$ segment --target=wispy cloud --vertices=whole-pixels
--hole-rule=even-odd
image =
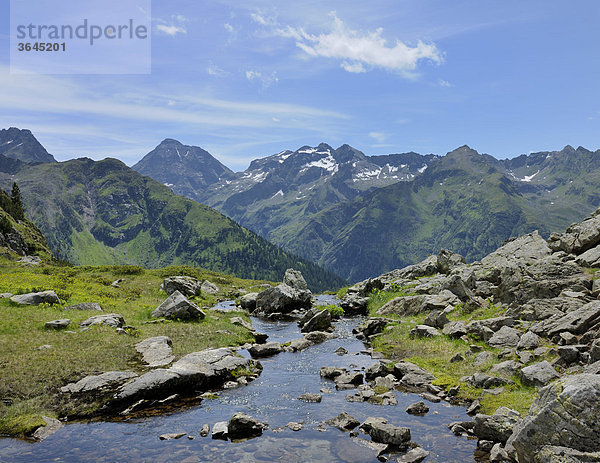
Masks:
[[[210,63],[207,67],[206,72],[210,75],[220,77],[230,74],[228,72],[222,69],[214,63]]]
[[[252,81],[256,81],[260,82],[263,88],[266,88],[270,86],[275,83],[278,83],[279,79],[275,72],[268,75],[266,75],[261,72],[252,70],[245,71],[245,73],[247,80]]]
[[[383,36],[383,27],[369,32],[356,31],[350,28],[332,12],[333,21],[330,32],[322,33],[316,35],[307,33],[303,28],[289,26],[276,28],[273,32],[282,37],[296,39],[296,46],[302,50],[308,57],[317,57],[333,59],[339,61],[342,68],[348,72],[361,73],[376,68],[398,72],[409,79],[415,77],[418,64],[422,61],[427,60],[436,64],[441,64],[444,60],[444,55],[434,43],[426,43],[419,40],[414,47],[397,39],[394,44],[389,44]]]
[[[171,36],[175,36],[178,34],[187,34],[187,29],[185,24],[190,20],[183,15],[177,14],[176,15],[172,15],[169,21],[163,19],[157,18],[154,20],[158,23],[155,27],[158,31],[167,35]]]
[[[439,86],[449,88],[454,86],[454,85],[447,81],[442,79],[441,78],[438,82],[438,84]]]
[[[376,140],[377,142],[382,143],[387,139],[387,134],[380,132],[371,132],[367,135],[372,138]]]

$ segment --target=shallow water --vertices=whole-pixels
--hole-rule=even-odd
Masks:
[[[322,432],[317,429],[318,424],[344,411],[361,421],[370,416],[384,417],[392,424],[410,427],[413,440],[431,452],[426,462],[474,462],[475,441],[456,437],[444,425],[453,421],[469,419],[462,407],[452,406],[445,402],[428,404],[430,412],[422,417],[409,415],[405,411],[406,406],[422,399],[417,395],[394,391],[399,403],[395,407],[345,401],[345,396],[356,390],[336,391],[334,382],[320,378],[319,371],[322,366],[332,366],[360,370],[376,362],[364,351],[365,346],[352,335],[351,330],[361,322],[359,318],[338,320],[334,325],[337,338],[296,353],[284,353],[260,360],[264,368],[260,377],[247,386],[220,392],[218,399],[203,401],[200,405],[180,409],[167,414],[122,422],[70,423],[43,442],[34,444],[12,439],[0,439],[0,462],[72,462],[89,461],[108,462],[121,461],[150,462],[158,461],[197,462],[377,462],[376,451],[366,446],[363,441],[350,438],[347,432],[328,427]],[[270,425],[261,437],[241,442],[220,441],[198,436],[202,424],[228,420],[237,411],[244,412]],[[269,341],[283,342],[302,337],[295,322],[273,322],[252,318],[256,331],[269,334]],[[319,393],[325,387],[331,393],[323,393],[322,403],[304,403],[296,398],[305,392]],[[185,437],[172,441],[160,441],[158,435],[170,432],[184,432],[194,437],[192,441]],[[276,428],[282,427],[291,421],[304,423],[303,429],[295,432],[287,428],[274,432]],[[348,354],[339,356],[333,352],[339,345],[348,350]],[[241,355],[248,355],[245,350],[240,350]],[[362,433],[358,437],[370,439]]]

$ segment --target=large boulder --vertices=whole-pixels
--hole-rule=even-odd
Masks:
[[[138,377],[136,373],[128,371],[112,371],[97,375],[87,376],[80,380],[74,383],[70,383],[65,386],[61,387],[60,392],[67,394],[92,394],[96,395],[103,391],[110,390],[115,390],[125,382],[133,378]]]
[[[51,321],[45,322],[44,327],[46,329],[51,329],[58,330],[65,329],[69,326],[70,322],[70,319],[59,319]]]
[[[361,423],[346,412],[342,412],[337,416],[332,418],[325,421],[325,423],[329,425],[337,428],[343,431],[353,429]]]
[[[600,452],[583,452],[573,449],[564,447],[547,445],[542,447],[534,456],[534,463],[600,463]]]
[[[519,374],[521,380],[524,385],[542,387],[560,376],[548,361],[543,361],[538,363],[522,368]]]
[[[170,295],[177,291],[186,296],[197,296],[201,294],[202,282],[195,278],[187,276],[173,276],[164,279],[161,288],[169,295]]]
[[[23,305],[38,305],[43,303],[52,304],[60,304],[60,300],[57,294],[52,290],[39,292],[16,295],[9,298],[12,302]]]
[[[260,422],[254,418],[241,412],[238,412],[233,415],[228,424],[228,436],[232,439],[241,439],[259,436],[262,434],[263,430],[266,426],[266,424]]]
[[[517,330],[508,326],[503,326],[487,341],[490,346],[501,348],[500,347],[506,348],[515,347],[518,345],[520,339],[521,333]]]
[[[301,331],[306,333],[314,331],[324,331],[329,329],[332,327],[331,322],[332,318],[330,312],[327,310],[320,310],[312,317],[302,326]]]
[[[589,217],[580,223],[574,224],[567,228],[566,233],[553,233],[548,240],[548,244],[551,249],[555,251],[563,251],[578,255],[600,244],[600,208]]]
[[[480,439],[495,442],[505,443],[512,434],[514,426],[523,420],[517,411],[505,407],[501,407],[492,415],[477,414],[474,419],[474,434]]]
[[[581,374],[572,376],[566,376],[540,390],[538,398],[533,403],[527,416],[515,429],[506,445],[514,447],[520,463],[527,463],[545,461],[598,461],[596,460],[540,460],[535,458],[544,446],[554,446],[563,447],[581,452],[597,452],[600,447],[600,392],[600,375]]]
[[[274,287],[271,287],[259,293],[256,299],[256,311],[262,315],[267,315],[275,313],[279,313],[286,314],[296,309],[310,308],[312,293],[307,289],[305,280],[300,273],[292,269],[288,269],[285,274],[283,283]]]
[[[241,307],[249,312],[253,312],[256,308],[256,305],[258,293],[254,292],[253,292],[243,295],[240,299],[240,305]]]
[[[389,444],[396,446],[400,446],[409,443],[411,436],[410,429],[405,427],[396,426],[388,423],[387,419],[378,417],[369,417],[361,424],[360,428],[368,434],[369,434],[374,442]]]
[[[215,284],[207,280],[204,280],[201,285],[201,292],[203,292],[207,294],[217,294],[219,291],[219,287]]]
[[[439,294],[408,296],[403,296],[393,299],[380,308],[377,313],[382,314],[396,314],[401,316],[414,315],[425,312],[429,312],[434,310],[443,311],[449,305],[455,305],[461,302],[457,296],[448,290],[443,290]]]
[[[406,361],[400,361],[394,365],[394,369],[393,373],[396,378],[400,380],[401,384],[406,387],[417,390],[423,389],[435,379],[435,376],[418,366]]]
[[[195,304],[189,301],[182,293],[177,290],[175,290],[163,303],[152,312],[152,317],[158,318],[161,317],[172,319],[189,320],[205,319],[205,313]]]
[[[575,310],[562,315],[556,315],[540,322],[534,325],[530,328],[536,334],[550,338],[559,333],[568,332],[574,334],[582,334],[595,325],[600,322],[600,301],[592,301]]]
[[[252,357],[256,358],[265,357],[271,356],[279,353],[283,351],[281,344],[277,342],[270,342],[262,344],[255,344],[249,347],[248,351]]]
[[[263,370],[261,364],[254,360],[238,356],[228,348],[210,349],[188,354],[176,362],[168,369],[155,369],[123,385],[115,394],[113,405],[117,406],[143,399],[160,399],[176,393],[183,395],[189,395],[215,388],[220,387],[226,382],[235,379],[234,372],[240,369],[255,371]]]
[[[465,258],[461,255],[448,250],[442,249],[437,257],[436,264],[437,268],[440,273],[448,273],[455,268],[463,265],[466,263]]]

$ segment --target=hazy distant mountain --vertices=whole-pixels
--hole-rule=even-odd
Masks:
[[[53,156],[49,154],[33,135],[30,130],[11,127],[12,128],[0,130],[0,155],[10,158],[19,160],[28,163],[45,163],[56,162]]]
[[[199,147],[183,145],[179,141],[171,139],[165,139],[158,146],[132,167],[137,172],[149,176],[171,188],[176,193],[198,200],[201,194],[207,186],[231,177],[233,172],[217,160],[211,154]]]

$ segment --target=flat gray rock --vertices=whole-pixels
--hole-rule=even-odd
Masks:
[[[63,310],[79,310],[84,311],[82,310],[99,311],[104,311],[99,303],[87,302],[83,302],[77,304],[64,307]]]
[[[121,314],[111,313],[112,314],[107,314],[92,316],[80,323],[80,327],[86,327],[90,326],[103,324],[109,326],[119,328],[124,325],[124,319]]]
[[[520,339],[521,333],[517,330],[508,326],[502,326],[487,342],[490,346],[497,347],[502,347],[506,348],[515,347],[518,345]]]
[[[516,424],[520,423],[522,419],[519,413],[506,407],[501,407],[492,415],[477,414],[474,419],[474,434],[480,439],[503,443],[507,441],[511,435]]]
[[[395,445],[402,445],[408,443],[410,440],[410,428],[397,426],[388,423],[387,419],[378,417],[369,417],[361,424],[360,428],[370,435],[373,441],[379,443]]]
[[[87,376],[75,383],[71,383],[65,386],[60,389],[62,393],[80,394],[91,393],[97,393],[103,390],[115,389],[130,379],[137,377],[136,373],[129,371],[112,371],[97,375]]]
[[[44,324],[44,328],[47,329],[51,329],[58,330],[65,329],[69,326],[70,322],[70,319],[56,319],[58,320],[49,321]]]
[[[592,301],[575,310],[567,313],[561,316],[555,316],[531,326],[531,331],[541,336],[551,338],[555,335],[564,332],[568,332],[574,334],[583,334],[590,328],[600,321],[600,301]]]
[[[64,426],[63,423],[58,420],[57,419],[45,416],[41,416],[47,425],[43,426],[36,429],[32,436],[35,441],[42,441],[51,435],[55,433]]]
[[[60,304],[60,299],[54,291],[49,290],[40,292],[15,295],[9,298],[12,302],[23,305],[38,305],[43,303],[52,304]]]
[[[165,366],[171,363],[175,358],[172,352],[172,342],[170,338],[166,336],[158,336],[156,337],[148,338],[136,344],[135,347],[136,351],[141,354],[144,362],[148,367],[156,367]]]

